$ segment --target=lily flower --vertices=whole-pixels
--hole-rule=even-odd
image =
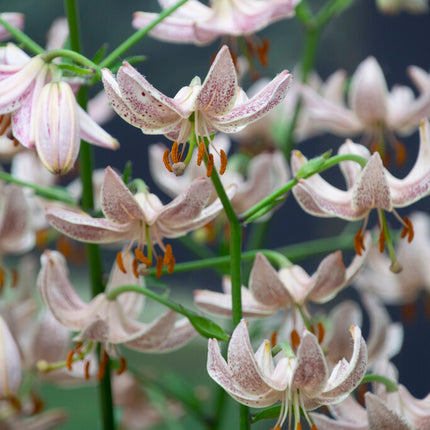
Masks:
[[[345,191],[332,186],[317,174],[305,179],[301,179],[293,189],[293,193],[297,201],[306,212],[319,217],[336,217],[352,221],[364,219],[364,224],[357,234],[355,240],[356,250],[359,254],[364,247],[362,240],[362,233],[365,229],[369,214],[372,209],[377,209],[380,217],[382,210],[392,212],[404,226],[402,237],[407,235],[409,243],[414,236],[412,224],[408,218],[401,219],[394,208],[408,206],[426,196],[430,193],[430,123],[422,121],[420,129],[420,143],[418,156],[414,166],[405,178],[399,179],[391,175],[384,167],[380,156],[377,152],[370,156],[366,148],[361,145],[348,141],[340,147],[339,154],[353,153],[368,158],[368,162],[362,171],[358,168],[358,164],[353,162],[342,162],[340,166],[346,179],[348,189]],[[292,169],[294,174],[307,162],[306,158],[298,151],[294,151],[292,157]],[[385,237],[381,232],[380,241],[382,251]],[[393,263],[393,256],[389,255]],[[381,219],[380,226],[384,225]]]
[[[413,14],[422,14],[428,12],[428,0],[376,0],[377,6],[381,12],[388,14],[395,14],[399,13],[403,11]]]
[[[324,303],[330,300],[342,289],[350,283],[366,259],[366,255],[355,256],[348,269],[343,264],[341,251],[337,251],[325,257],[314,274],[310,277],[300,265],[293,265],[276,271],[263,254],[258,253],[254,261],[249,280],[249,290],[242,286],[242,312],[245,317],[265,317],[274,314],[283,309],[302,307],[305,313],[307,302]],[[206,290],[194,290],[194,301],[197,306],[209,312],[226,316],[231,315],[231,289],[229,283],[224,282],[224,294]],[[366,242],[370,244],[370,234],[366,238]]]
[[[24,26],[24,14],[15,12],[6,12],[0,14],[1,18],[6,21],[10,24],[19,29],[22,30]],[[7,39],[11,36],[9,32],[5,27],[0,24],[0,41],[6,40]]]
[[[142,192],[133,195],[126,186],[119,175],[114,172],[111,168],[107,166],[101,192],[101,205],[102,211],[106,218],[93,218],[86,214],[72,209],[56,207],[48,207],[46,211],[46,217],[49,223],[55,228],[66,235],[80,241],[94,243],[115,243],[125,241],[130,241],[129,250],[136,242],[137,248],[135,252],[137,260],[147,266],[152,265],[152,252],[156,255],[154,245],[157,244],[165,253],[164,258],[157,256],[157,271],[161,271],[161,265],[169,265],[169,272],[173,270],[174,260],[170,245],[165,246],[162,238],[174,238],[182,236],[192,230],[202,227],[216,217],[222,209],[222,205],[219,199],[208,205],[212,190],[210,180],[203,178],[196,179],[183,193],[164,206],[155,194]],[[227,192],[230,198],[234,195],[235,187],[231,187]],[[148,258],[142,254],[146,245],[148,249]]]
[[[45,251],[41,258],[41,270],[38,277],[37,284],[41,297],[57,321],[71,331],[79,332],[73,340],[81,342],[102,342],[106,354],[117,357],[116,345],[122,344],[136,351],[162,353],[181,347],[195,336],[196,332],[187,319],[177,320],[177,313],[169,311],[150,323],[144,323],[136,320],[142,308],[144,301],[144,297],[136,293],[124,293],[114,300],[108,300],[105,293],[100,293],[88,303],[83,302],[73,288],[69,280],[67,267],[64,257],[56,251]],[[117,264],[113,267],[106,291],[116,288],[122,285],[143,285],[143,278],[136,279],[133,273],[132,265],[133,257],[128,253],[122,253],[123,264],[121,268]],[[73,354],[85,350],[85,344],[68,355],[70,367]],[[103,371],[103,360],[101,360],[99,371]]]
[[[316,337],[306,330],[295,355],[291,349],[287,352],[281,352],[273,359],[270,342],[266,339],[254,354],[250,341],[246,322],[242,320],[234,330],[228,348],[228,364],[223,357],[216,339],[209,339],[207,369],[210,377],[227,391],[238,402],[248,406],[260,408],[270,406],[281,401],[281,413],[274,427],[280,430],[288,415],[291,425],[291,412],[294,412],[296,427],[300,420],[300,407],[309,422],[307,411],[321,406],[340,402],[348,396],[359,384],[366,370],[367,356],[366,345],[357,326],[352,326],[350,330],[354,343],[353,354],[349,362],[344,358],[338,362],[330,375],[324,355]]]
[[[110,102],[115,111],[126,121],[132,125],[139,128],[146,134],[161,134],[178,143],[173,145],[170,156],[174,164],[184,161],[185,142],[196,137],[199,148],[198,159],[202,160],[205,153],[210,157],[207,146],[204,142],[205,137],[217,154],[218,150],[213,144],[211,135],[219,131],[226,133],[235,133],[265,115],[283,100],[292,77],[287,71],[283,71],[252,98],[248,99],[245,93],[238,85],[236,72],[231,55],[227,46],[223,46],[213,62],[203,85],[199,77],[195,77],[189,86],[181,88],[173,99],[166,96],[153,87],[150,83],[129,64],[125,62],[119,70],[115,79],[108,69],[102,69],[103,84]],[[163,160],[168,170],[171,170],[168,150]],[[219,152],[223,166],[227,161],[224,151]],[[191,148],[185,162],[187,164],[194,148]],[[180,153],[178,153],[178,144],[184,144]],[[212,173],[208,170],[208,176]]]
[[[165,19],[150,31],[150,35],[158,39],[174,43],[190,43],[198,45],[206,45],[212,43],[216,38],[226,36],[249,36],[274,22],[294,15],[295,7],[301,0],[211,0],[209,7],[197,0],[190,0]],[[132,25],[136,28],[141,28],[145,27],[158,18],[158,14],[145,12],[135,12]],[[175,0],[159,0],[161,7],[167,9],[175,4]]]
[[[421,75],[426,72],[416,67],[410,67],[408,71],[411,78],[420,91],[420,95],[416,99],[411,88],[403,86],[395,86],[389,93],[382,69],[374,57],[369,57],[360,64],[352,78],[348,95],[349,101],[349,107],[345,106],[343,94],[345,85],[337,85],[336,93],[329,98],[320,95],[310,87],[305,87],[303,93],[306,107],[310,120],[315,122],[315,126],[322,131],[327,131],[340,136],[349,137],[360,134],[364,135],[362,143],[374,149],[379,149],[385,156],[384,142],[386,137],[396,152],[397,161],[401,164],[405,157],[405,150],[401,142],[396,139],[395,134],[408,135],[417,129],[422,119],[430,115],[430,80],[423,88]],[[344,84],[347,76],[343,75],[343,80],[338,84]]]
[[[312,413],[311,416],[319,430],[379,430],[385,428],[389,428],[401,430],[426,430],[430,425],[430,393],[424,399],[416,399],[409,392],[405,386],[399,383],[397,392],[388,393],[385,387],[381,384],[375,383],[375,393],[369,392],[365,393],[365,409],[351,396],[341,403],[328,407],[334,419],[329,418],[321,414]],[[397,369],[386,360],[379,363],[376,372],[394,381],[398,380]]]

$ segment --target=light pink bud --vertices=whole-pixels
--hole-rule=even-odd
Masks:
[[[2,317],[0,315],[0,398],[8,397],[17,392],[21,379],[21,359],[17,345],[8,327]]]
[[[35,114],[35,145],[40,159],[46,168],[53,173],[60,174],[65,174],[72,168],[79,152],[80,144],[80,131],[78,115],[75,98],[72,90],[69,84],[62,82],[52,82],[45,85],[40,95]]]

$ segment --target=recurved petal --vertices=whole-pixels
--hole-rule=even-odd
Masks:
[[[292,76],[286,69],[277,76],[259,92],[253,97],[244,103],[236,103],[236,105],[231,111],[224,115],[220,116],[215,116],[209,113],[208,117],[213,126],[218,130],[227,133],[233,133],[238,131],[246,126],[262,117],[282,102],[285,98],[288,89],[292,79]]]
[[[94,243],[111,243],[120,241],[128,238],[131,227],[130,223],[122,224],[118,224],[102,218],[93,218],[86,214],[57,207],[48,207],[46,210],[46,219],[54,228],[68,236],[80,241]]]
[[[114,223],[123,224],[130,223],[136,220],[146,220],[145,214],[137,201],[124,183],[121,177],[109,166],[105,170],[105,175],[101,190],[101,207],[105,217]]]
[[[21,362],[20,353],[17,345],[4,319],[0,315],[0,367],[1,371],[0,376],[0,396],[3,398],[7,398],[17,392],[21,381]]]
[[[157,352],[166,352],[175,350],[180,348],[186,344],[194,338],[197,334],[197,332],[187,318],[183,318],[176,321],[173,328],[170,332],[168,336],[162,344],[157,350]]]
[[[237,75],[235,67],[228,47],[225,44],[220,50],[214,60],[197,97],[196,102],[196,109],[200,111],[209,113],[215,116],[223,115],[231,110],[235,102],[238,90]]]
[[[339,421],[332,419],[325,415],[317,413],[310,413],[311,419],[312,417],[313,422],[319,430],[369,430],[367,422],[359,422],[343,420],[339,420]]]
[[[399,385],[398,389],[401,400],[404,406],[405,413],[409,420],[415,427],[416,430],[424,430],[430,427],[430,393],[425,398],[421,399],[417,399],[413,397],[407,389],[403,385]]]
[[[393,410],[381,399],[372,393],[368,392],[365,395],[365,402],[368,415],[369,430],[389,430],[393,429],[400,430],[413,430],[413,427],[407,422],[405,418],[399,415]]]
[[[263,254],[257,253],[254,261],[249,280],[249,289],[254,298],[263,305],[277,309],[294,303],[293,299],[286,287],[279,277],[277,272]]]
[[[69,280],[67,266],[63,255],[56,251],[50,251],[46,250],[41,257],[41,268],[37,280],[37,286],[43,300],[48,307],[55,319],[70,330],[82,330],[88,323],[89,313],[90,306],[81,300],[73,288]]]

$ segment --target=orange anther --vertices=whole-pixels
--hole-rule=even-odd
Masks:
[[[318,430],[317,426],[314,424],[312,424],[311,430]]]
[[[401,311],[402,319],[409,323],[416,319],[417,313],[417,307],[415,302],[411,302],[413,303],[408,303],[403,305],[401,309]]]
[[[207,167],[207,177],[209,177],[213,174],[212,173],[214,165],[214,159],[213,154],[209,154],[208,156]]]
[[[325,335],[325,329],[323,324],[320,320],[317,325],[318,329],[318,343],[320,343],[321,344],[324,339]]]
[[[5,283],[5,278],[4,271],[0,266],[0,293],[3,288]]]
[[[105,375],[106,365],[108,361],[108,355],[104,349],[103,353],[102,357],[101,357],[99,365],[99,369],[97,377],[98,380],[101,381]]]
[[[386,239],[385,234],[383,230],[381,230],[380,233],[378,241],[379,245],[379,249],[380,253],[383,253],[385,247],[385,243]]]
[[[127,362],[125,358],[124,357],[120,357],[119,361],[120,363],[119,367],[116,373],[117,375],[121,375],[127,368]]]
[[[76,343],[75,348],[74,347],[75,352],[79,352],[79,351],[83,345],[83,343],[84,342],[80,341]]]
[[[200,166],[204,156],[205,150],[205,146],[202,140],[199,144],[198,148],[197,159],[197,165]]]
[[[357,255],[361,256],[362,255],[362,251],[366,249],[365,248],[363,241],[362,230],[361,227],[357,232],[354,238],[354,244],[355,250]]]
[[[300,421],[298,424],[297,422],[296,429],[297,430],[302,430],[302,427]]]
[[[414,234],[414,229],[412,223],[409,218],[405,216],[403,219],[405,223],[404,227],[401,233],[401,238],[405,238],[407,234],[408,238],[407,239],[409,243],[413,240]]]
[[[170,153],[172,161],[174,164],[178,162],[179,161],[178,156],[178,143],[179,142],[175,141],[172,146],[171,153]]]
[[[44,248],[46,246],[48,239],[49,230],[47,229],[41,229],[36,232],[36,247],[40,248]]]
[[[293,331],[291,333],[291,338],[292,346],[294,350],[298,347],[301,341],[300,337],[296,330],[294,328]]]
[[[138,277],[139,279],[138,264],[138,260],[139,259],[135,258],[133,260],[132,267],[133,273],[137,279]]]
[[[397,140],[395,146],[395,161],[398,166],[402,166],[405,164],[407,157],[407,153],[405,145],[400,141]]]
[[[143,253],[139,248],[136,248],[135,251],[135,255],[138,260],[143,263],[148,267],[149,267],[153,264],[152,263]]]
[[[170,153],[168,149],[167,148],[163,154],[163,161],[166,168],[169,172],[172,172],[173,170],[169,160],[169,153]]]
[[[35,392],[31,392],[31,397],[33,404],[33,409],[32,407],[31,415],[35,415],[39,413],[43,410],[44,406],[44,402],[43,401]]]
[[[277,343],[277,339],[278,333],[279,332],[275,331],[271,334],[270,343],[273,348]]]
[[[171,244],[167,244],[165,250],[165,252],[163,261],[163,265],[168,265],[171,257],[173,256]]]
[[[13,140],[13,144],[15,147],[19,146],[20,142],[15,138]]]
[[[120,252],[119,251],[116,255],[116,261],[119,268],[125,275],[127,272],[124,265],[122,257],[122,253]]]
[[[11,115],[5,114],[7,115],[1,115],[0,118],[0,135],[3,135],[7,129],[11,124]]]
[[[88,360],[86,360],[84,367],[84,376],[85,380],[89,380],[90,378],[89,367],[90,369],[90,361]]]
[[[174,271],[175,263],[176,261],[173,255],[172,255],[170,259],[169,259],[167,272],[170,274]]]
[[[156,277],[159,278],[161,277],[163,264],[163,258],[160,256],[157,257],[156,270]]]
[[[265,67],[268,65],[267,56],[269,51],[270,45],[269,40],[266,38],[262,40],[262,45],[257,47],[258,56],[261,64]]]
[[[221,176],[222,175],[225,173],[227,165],[227,157],[224,151],[224,150],[221,149],[220,152],[220,156],[221,164],[219,172]]]
[[[75,349],[73,349],[69,351],[66,357],[66,368],[70,371],[72,371],[73,356],[75,353]]]

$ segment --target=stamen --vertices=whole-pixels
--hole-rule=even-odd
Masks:
[[[172,172],[173,170],[169,160],[169,149],[166,149],[164,153],[163,154],[163,161],[166,168],[169,172]]]
[[[4,134],[7,129],[11,124],[11,116],[10,114],[0,115],[0,136],[4,135]]]
[[[298,422],[296,426],[296,430],[302,430],[302,427],[300,422]]]
[[[395,142],[395,161],[398,166],[402,166],[405,164],[407,157],[407,153],[405,145],[401,141],[397,140]]]
[[[90,361],[88,360],[86,360],[84,367],[84,376],[85,380],[89,380],[90,378],[89,367],[90,369]]]
[[[35,415],[39,413],[43,410],[44,406],[44,402],[43,401],[35,392],[31,392],[31,397],[33,404],[33,408],[31,412],[31,415]]]
[[[138,277],[139,279],[138,264],[138,260],[139,259],[135,258],[133,260],[132,267],[133,273],[137,279]]]
[[[386,239],[385,234],[383,230],[381,230],[380,233],[378,241],[379,245],[379,249],[380,253],[383,253],[385,247],[385,243]]]
[[[362,229],[360,228],[357,232],[354,238],[354,246],[356,254],[360,256],[362,255],[362,251],[366,249],[365,248],[363,240]]]
[[[135,255],[138,260],[146,265],[146,266],[151,267],[152,263],[143,253],[139,248],[136,248],[135,251]]]
[[[69,351],[66,357],[66,368],[70,371],[72,371],[73,356],[75,353],[75,349],[73,349]]]
[[[178,143],[179,142],[175,141],[172,146],[171,153],[170,153],[172,161],[174,164],[181,160],[178,159]]]
[[[124,357],[120,357],[119,362],[120,360],[120,365],[116,373],[118,375],[120,375],[126,371],[127,367],[127,362],[125,358]]]
[[[314,424],[312,424],[311,430],[318,430],[317,426]]]
[[[173,273],[175,265],[176,260],[175,259],[173,255],[169,259],[167,272],[170,274]]]
[[[214,159],[213,154],[209,154],[208,156],[207,167],[207,177],[210,177],[212,175],[214,164]]]
[[[320,320],[317,325],[318,331],[318,343],[321,344],[324,339],[325,335],[325,329],[323,324]]]
[[[17,286],[18,284],[18,279],[19,279],[17,270],[13,269],[11,269],[12,278],[12,282],[11,287],[13,288]]]
[[[118,252],[116,256],[116,261],[119,268],[125,275],[127,272],[124,265],[122,257],[122,253],[120,252]]]
[[[0,266],[0,292],[1,292],[5,284],[5,276],[4,271]]]
[[[198,148],[197,159],[197,165],[200,166],[204,156],[205,150],[205,146],[202,140],[199,144]]]
[[[156,270],[156,277],[159,278],[160,278],[162,274],[163,260],[161,256],[159,256],[157,257]]]
[[[409,244],[413,239],[414,235],[414,229],[412,223],[409,218],[405,216],[403,219],[404,223],[404,227],[401,233],[401,238],[405,238],[407,234],[408,238],[407,239]]]
[[[97,377],[97,378],[100,382],[103,378],[105,374],[106,367],[108,360],[108,355],[105,350],[103,350],[103,354],[99,364],[99,369]]]
[[[276,331],[274,331],[271,336],[270,341],[271,346],[273,347],[277,344],[277,340],[278,332]]]
[[[13,145],[16,147],[20,145],[20,143],[15,137],[13,140]]]
[[[221,166],[219,171],[220,175],[223,175],[225,173],[227,165],[227,157],[224,151],[224,150],[221,149],[220,152]]]
[[[170,244],[167,244],[165,248],[165,252],[164,256],[163,263],[164,266],[169,264],[170,259],[173,255],[172,250],[172,248]]]
[[[413,303],[409,303],[402,306],[401,311],[402,319],[408,323],[410,323],[414,320],[416,319],[417,313],[417,307],[415,302],[411,302]]]
[[[297,329],[293,329],[292,333],[291,331],[291,337],[292,347],[295,351],[299,345],[301,341],[300,337],[296,330]]]
[[[269,40],[265,37],[262,41],[262,45],[257,47],[258,56],[261,64],[265,67],[268,65],[267,56],[269,51],[270,45]]]

